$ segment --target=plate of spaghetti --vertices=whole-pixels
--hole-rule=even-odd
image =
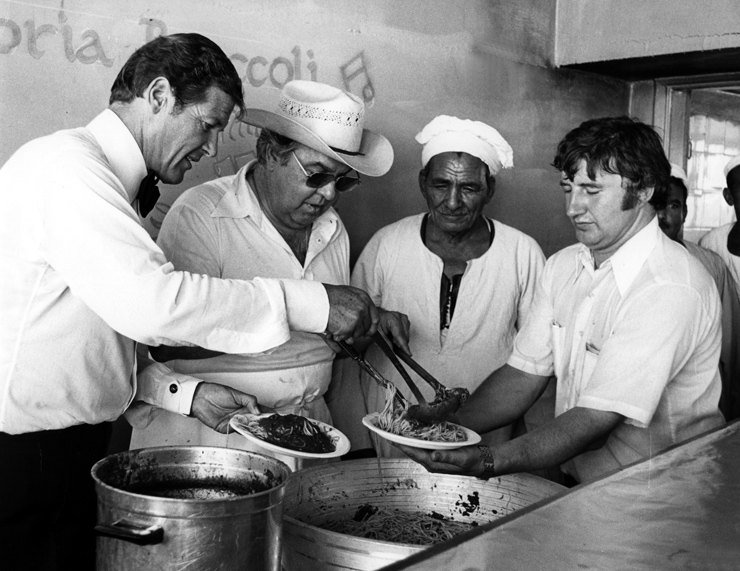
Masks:
[[[465,427],[446,421],[435,423],[424,423],[407,416],[408,402],[404,401],[401,405],[395,397],[396,387],[390,387],[387,392],[386,403],[383,411],[369,414],[364,417],[362,421],[367,428],[389,441],[417,448],[432,449],[452,449],[475,444],[481,441],[481,437],[475,432]]]
[[[241,435],[264,449],[297,458],[330,458],[342,456],[350,451],[350,441],[343,433],[326,423],[291,414],[282,415],[275,413],[266,413],[261,415],[245,414],[235,415],[230,421],[230,426]]]

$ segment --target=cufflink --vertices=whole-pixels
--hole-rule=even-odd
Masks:
[[[169,388],[170,393],[174,394],[177,393],[178,389],[178,388],[177,384],[174,384],[174,383],[170,385]]]

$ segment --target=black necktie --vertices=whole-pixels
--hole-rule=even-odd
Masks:
[[[158,187],[156,185],[159,180],[155,173],[153,171],[149,171],[146,177],[142,181],[137,196],[139,204],[139,212],[142,217],[146,217],[158,201],[160,194]]]

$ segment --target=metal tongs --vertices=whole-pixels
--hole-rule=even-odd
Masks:
[[[440,382],[409,355],[393,343],[389,344],[380,332],[376,332],[372,338],[394,365],[410,388],[419,404],[409,407],[407,415],[421,422],[430,423],[440,422],[446,419],[466,402],[469,396],[469,390],[462,388],[448,388]],[[435,395],[433,402],[428,403],[421,394],[409,375],[399,361],[397,357],[404,361],[414,372],[434,389]]]
[[[357,362],[362,369],[366,372],[381,386],[386,389],[393,388],[393,383],[381,375],[365,358],[361,356],[353,346],[343,341],[335,340],[335,341],[351,358]],[[405,405],[407,401],[399,391],[395,391],[395,397],[399,404]]]
[[[469,390],[461,388],[449,389],[441,383],[410,356],[393,343],[389,343],[379,331],[372,336],[373,340],[390,360],[406,383],[417,400],[419,404],[409,406],[407,415],[421,422],[430,423],[441,422],[465,403],[469,395]],[[390,382],[385,378],[350,346],[340,343],[345,350],[354,359],[377,381],[386,388]],[[433,403],[428,403],[421,392],[399,360],[399,358],[435,390],[435,397]],[[399,402],[404,403],[405,399],[401,394]]]

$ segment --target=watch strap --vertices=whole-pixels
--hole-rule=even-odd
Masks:
[[[494,476],[494,459],[492,451],[490,447],[483,445],[478,445],[478,448],[481,452],[484,463],[484,471],[480,478],[484,479],[488,479]]]

